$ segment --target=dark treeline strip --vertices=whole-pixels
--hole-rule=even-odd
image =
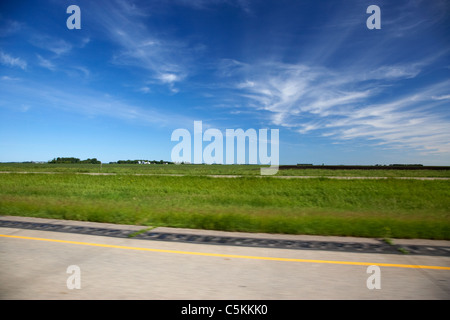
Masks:
[[[279,167],[280,170],[293,169],[321,169],[340,170],[344,169],[353,170],[414,170],[450,170],[450,166],[434,166],[412,165],[407,165],[396,164],[392,165],[376,165],[372,166],[356,165],[283,165]]]

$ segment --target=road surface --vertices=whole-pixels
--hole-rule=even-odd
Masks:
[[[390,299],[423,299],[446,300],[450,298],[450,241],[394,240],[398,244],[404,244],[406,248],[417,249],[415,253],[405,254],[380,245],[380,241],[375,239],[249,234],[163,228],[144,230],[138,226],[123,226],[92,223],[0,216],[0,252],[0,299],[90,299],[201,300],[241,300]],[[131,237],[120,235],[122,231],[129,234],[139,230],[144,231]],[[301,249],[306,242],[312,246]],[[116,230],[108,235],[104,230]]]

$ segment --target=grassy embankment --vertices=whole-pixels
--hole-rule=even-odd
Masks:
[[[0,214],[67,219],[153,226],[166,226],[236,231],[399,238],[450,239],[450,181],[437,180],[433,181],[387,179],[383,180],[339,180],[323,178],[299,179],[281,179],[255,177],[259,172],[259,166],[186,166],[164,165],[143,166],[129,165],[102,165],[102,172],[115,172],[119,175],[96,176],[72,174],[78,172],[99,172],[99,165],[66,165],[54,166],[44,165],[14,166],[5,165],[0,166],[0,171],[55,171],[61,174],[25,174],[13,173],[0,175]],[[207,174],[240,174],[246,177],[223,179],[200,176]],[[132,175],[133,173],[189,174],[186,176],[160,176]],[[351,173],[357,176],[380,176],[380,171]],[[419,176],[410,172],[397,172],[398,175]],[[350,173],[331,170],[333,175],[344,175]],[[444,172],[431,172],[435,176],[449,176]],[[302,171],[296,175],[307,175]]]

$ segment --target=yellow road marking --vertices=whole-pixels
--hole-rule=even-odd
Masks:
[[[244,259],[267,260],[275,261],[294,262],[323,263],[330,264],[353,265],[366,266],[375,265],[385,267],[413,268],[420,269],[450,270],[450,267],[438,266],[417,265],[401,264],[378,263],[370,262],[339,261],[327,260],[302,259],[290,258],[268,257],[254,256],[238,255],[226,254],[210,253],[196,252],[173,250],[160,249],[137,247],[103,244],[73,241],[54,239],[21,236],[7,235],[0,234],[0,237],[20,239],[43,241],[61,243],[91,246],[109,248],[113,248],[122,249],[143,251],[165,253],[180,254],[215,257],[234,258]]]

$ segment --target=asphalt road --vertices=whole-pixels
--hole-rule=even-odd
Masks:
[[[395,244],[419,250],[405,255],[398,250],[385,250],[378,239],[372,239],[251,234],[159,228],[131,237],[113,233],[105,235],[105,230],[119,230],[129,234],[143,229],[141,227],[0,216],[0,221],[13,223],[5,227],[0,225],[0,299],[62,299],[215,300],[244,300],[389,299],[419,299],[448,300],[450,296],[450,241],[395,240]],[[301,247],[308,242],[312,247]],[[154,238],[163,233],[166,237]],[[214,239],[226,239],[223,243]]]

